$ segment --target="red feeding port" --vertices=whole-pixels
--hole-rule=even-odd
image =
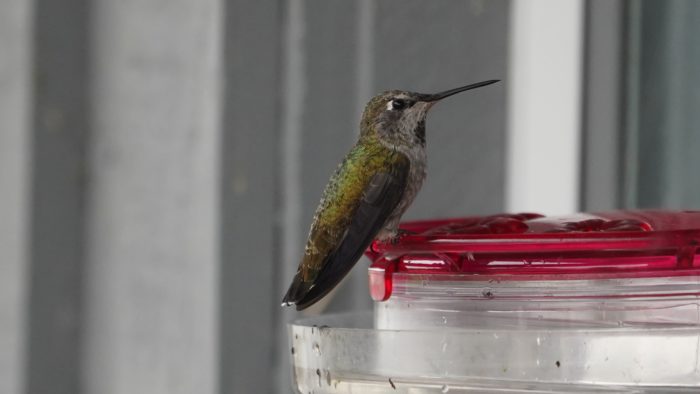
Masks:
[[[401,228],[407,232],[396,242],[374,242],[365,254],[374,262],[370,268],[370,293],[376,301],[386,300],[391,296],[394,275],[449,275],[451,281],[456,277],[463,281],[484,280],[508,281],[662,277],[700,275],[700,259],[697,252],[700,235],[700,211],[615,211],[600,213],[584,213],[567,216],[547,217],[532,213],[508,214],[401,223]]]

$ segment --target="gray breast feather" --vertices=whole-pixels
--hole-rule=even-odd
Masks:
[[[377,237],[381,240],[385,240],[394,237],[397,233],[398,229],[398,225],[402,216],[414,200],[422,186],[426,177],[427,159],[424,146],[415,146],[411,149],[401,150],[410,160],[410,168],[406,187],[403,195],[396,207],[386,220],[382,230]]]

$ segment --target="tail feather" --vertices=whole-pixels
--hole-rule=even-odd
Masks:
[[[339,284],[354,265],[355,264],[344,264],[341,272],[324,270],[321,272],[312,285],[311,285],[303,292],[303,296],[295,301],[296,309],[299,311],[303,310],[311,306],[324,297]]]
[[[309,290],[310,285],[304,282],[301,277],[301,274],[298,272],[295,276],[289,288],[282,301],[282,306],[286,306],[297,305],[305,297]],[[300,309],[297,307],[298,311]]]
[[[301,278],[301,273],[297,274],[294,279],[282,301],[282,306],[290,306],[295,305],[297,311],[301,311],[311,306],[330,292],[343,278],[352,266],[351,264],[344,273],[340,275],[334,275],[330,278],[322,274],[312,283],[304,282]]]
[[[358,249],[356,244],[351,242],[350,244],[343,243],[339,249],[324,261],[323,268],[310,282],[304,282],[301,277],[301,272],[296,275],[283,301],[288,305],[295,304],[298,311],[300,311],[310,307],[326,295],[337,286],[348,273],[359,259],[366,246],[362,243]],[[347,246],[342,245],[355,245],[350,248],[352,252],[349,251]]]

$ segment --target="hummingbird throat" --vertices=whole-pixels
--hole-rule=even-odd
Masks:
[[[430,108],[430,103],[419,102],[414,105],[411,111],[405,111],[395,124],[396,129],[393,133],[398,140],[399,145],[400,144],[416,145],[415,144],[425,145],[425,123],[428,109]]]

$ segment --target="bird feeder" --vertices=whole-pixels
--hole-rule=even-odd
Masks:
[[[411,222],[401,224],[404,234],[397,242],[374,242],[366,252],[372,261],[369,271],[370,296],[375,300],[372,312],[324,316],[299,321],[289,326],[294,383],[299,393],[361,393],[564,392],[699,392],[700,381],[700,212],[656,211],[621,211],[552,217],[529,213]]]

